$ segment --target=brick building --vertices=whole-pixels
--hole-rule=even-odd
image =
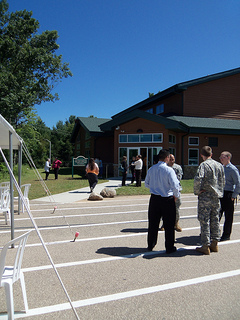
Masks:
[[[203,145],[210,145],[213,150],[213,157],[216,161],[223,150],[229,150],[233,155],[232,163],[240,166],[240,68],[231,70],[177,84],[125,110],[113,116],[111,120],[102,121],[99,125],[99,132],[94,137],[94,147],[92,146],[91,156],[99,156],[105,161],[114,163],[117,168],[123,155],[130,159],[137,154],[142,154],[145,172],[154,162],[155,157],[161,148],[168,148],[175,155],[177,163],[181,164],[184,170],[184,178],[192,177],[201,160],[199,152]],[[78,144],[76,138],[80,129],[75,126],[74,133],[75,139],[71,140]]]

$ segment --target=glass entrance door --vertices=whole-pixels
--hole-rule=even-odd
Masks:
[[[132,161],[132,158],[137,156],[139,153],[139,148],[128,148],[128,157],[127,155],[128,161],[128,165],[130,165]],[[132,175],[130,170],[129,168],[127,176],[130,177]]]
[[[128,160],[129,164],[131,163],[132,159],[132,157],[136,157],[139,153],[139,148],[128,148]]]

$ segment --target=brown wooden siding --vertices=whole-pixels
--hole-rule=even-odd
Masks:
[[[228,77],[208,82],[194,86],[188,88],[184,93],[184,109],[183,114],[184,116],[205,117],[213,117],[220,118],[233,119],[240,120],[240,74],[236,74]]]
[[[238,147],[240,144],[240,136],[236,135],[228,136],[230,135],[216,135],[212,134],[210,135],[202,134],[191,134],[184,137],[184,165],[188,165],[188,149],[191,148],[195,148],[199,150],[199,162],[203,162],[200,156],[200,151],[203,146],[208,145],[209,137],[218,137],[218,147],[212,147],[213,152],[213,156],[212,158],[217,161],[219,161],[219,157],[222,151],[229,151],[233,155],[232,159],[232,163],[237,165],[240,164],[240,148]],[[193,137],[199,137],[199,146],[189,146],[188,143],[188,138],[189,136]]]
[[[111,137],[100,137],[96,138],[95,145],[96,145],[95,150],[95,157],[100,157],[104,164],[105,163],[113,163],[114,159],[114,149],[113,136]]]

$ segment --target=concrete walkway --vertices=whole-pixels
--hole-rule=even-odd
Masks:
[[[89,195],[90,195],[90,191],[89,187],[84,187],[86,188],[81,188],[74,190],[69,191],[58,194],[52,195],[52,197],[44,197],[32,200],[31,201],[55,202],[58,203],[71,203],[86,199],[88,199]],[[121,186],[121,178],[113,178],[108,181],[109,182],[101,183],[101,179],[95,188],[94,191],[95,193],[100,194],[101,190],[106,187],[110,187],[115,189]]]

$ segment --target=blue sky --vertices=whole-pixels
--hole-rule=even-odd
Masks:
[[[60,100],[54,103],[43,103],[36,107],[38,114],[48,127],[52,128],[60,120],[64,122],[70,115],[86,117],[93,115],[99,118],[109,118],[113,115],[147,98],[149,92],[156,93],[178,83],[189,80],[239,67],[240,53],[240,1],[236,0],[129,0],[9,0],[9,11],[24,10],[33,11],[33,17],[40,22],[40,32],[47,30],[57,30],[59,35],[58,43],[60,47],[57,53],[63,55],[63,61],[68,63],[73,74],[72,78],[65,79],[54,89],[60,95]]]

